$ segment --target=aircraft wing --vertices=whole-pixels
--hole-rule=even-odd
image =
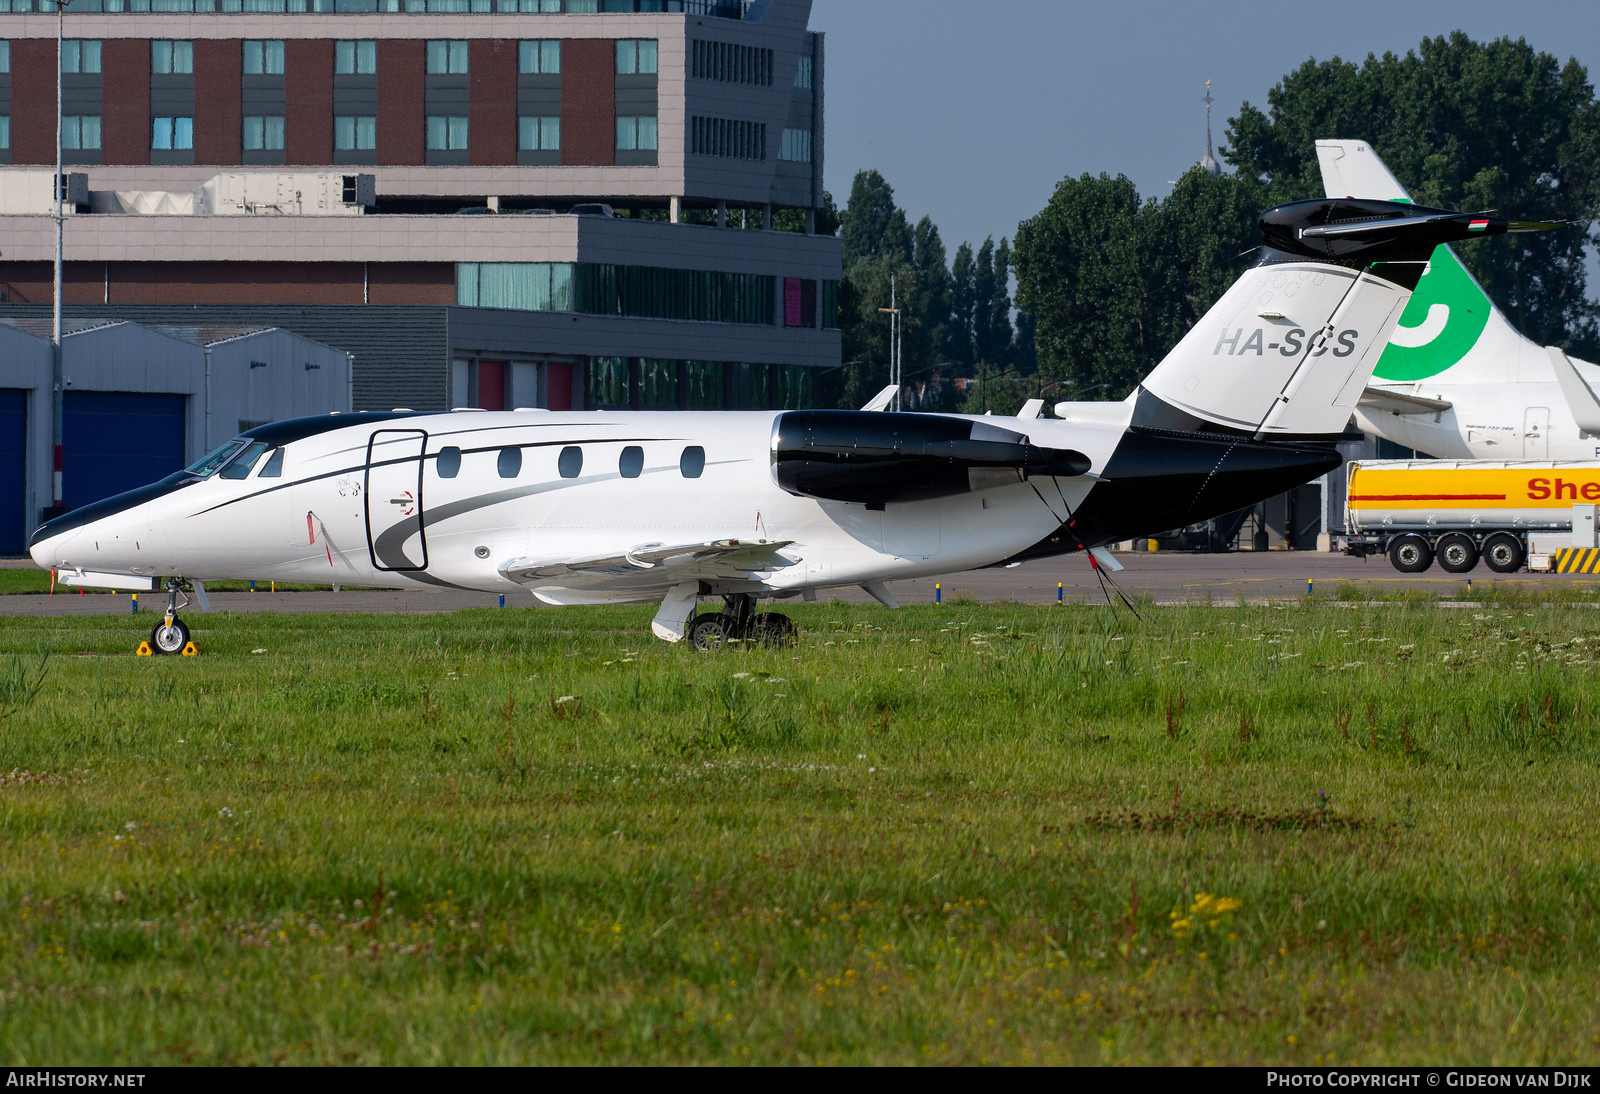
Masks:
[[[1562,350],[1556,347],[1547,347],[1546,351],[1566,401],[1579,428],[1592,435],[1600,436],[1600,401],[1591,387],[1580,375]]]
[[[794,564],[794,560],[781,554],[781,550],[794,541],[764,541],[724,539],[698,543],[674,545],[646,542],[618,555],[560,559],[518,558],[499,567],[503,576],[520,584],[532,586],[573,578],[613,575],[641,574],[645,571],[662,570],[661,576],[675,584],[719,577],[731,577],[752,572],[771,572]]]
[[[1358,398],[1358,407],[1369,412],[1381,412],[1402,415],[1438,414],[1450,409],[1454,406],[1450,401],[1407,394],[1388,389],[1368,386]]]

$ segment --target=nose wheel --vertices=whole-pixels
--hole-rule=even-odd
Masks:
[[[149,640],[152,648],[157,654],[168,655],[180,654],[190,640],[190,628],[175,616],[169,616],[152,629]]]
[[[147,648],[142,646],[139,653],[161,655],[176,655],[199,652],[192,644],[190,628],[178,617],[178,612],[190,604],[181,578],[168,578],[165,583],[167,594],[167,603],[163,618],[151,630]]]

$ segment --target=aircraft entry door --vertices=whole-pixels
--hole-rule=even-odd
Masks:
[[[424,529],[422,487],[426,432],[410,430],[380,430],[372,434],[369,443],[364,496],[369,549],[374,568],[385,571],[412,571],[426,569],[428,563]]]

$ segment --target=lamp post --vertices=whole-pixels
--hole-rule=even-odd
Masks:
[[[64,375],[62,350],[63,204],[65,197],[62,174],[63,78],[63,30],[64,10],[68,0],[55,0],[57,11],[57,36],[55,170],[52,187],[55,228],[55,247],[53,277],[52,354],[52,511],[58,516],[63,506],[63,429]]]
[[[892,399],[891,408],[897,412],[901,408],[900,378],[901,365],[900,356],[900,310],[897,306],[897,294],[896,277],[891,275],[891,308],[877,308],[878,312],[891,314],[890,377],[890,382],[896,389]]]

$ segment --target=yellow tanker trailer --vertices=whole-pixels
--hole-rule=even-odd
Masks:
[[[1423,572],[1437,559],[1442,568],[1453,573],[1470,572],[1481,558],[1492,570],[1503,573],[1518,571],[1530,555],[1530,536],[1534,552],[1577,545],[1593,547],[1595,506],[1600,503],[1600,461],[1457,461],[1432,459],[1352,462],[1349,466],[1346,514],[1347,552],[1360,555],[1385,553],[1400,572]]]

